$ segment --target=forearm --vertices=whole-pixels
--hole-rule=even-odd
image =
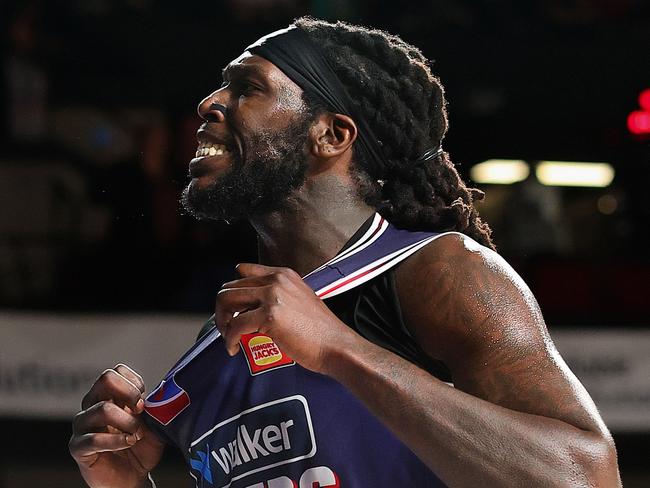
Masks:
[[[450,487],[475,486],[479,482],[489,486],[545,485],[552,486],[620,486],[611,444],[600,435],[582,430],[558,420],[510,410],[472,396],[445,384],[407,361],[364,340],[355,340],[332,356],[327,372],[350,390],[425,463]]]

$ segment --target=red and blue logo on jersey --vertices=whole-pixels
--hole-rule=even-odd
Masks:
[[[145,400],[145,411],[163,425],[167,425],[185,409],[190,405],[190,398],[186,391],[179,387],[173,377],[165,379],[160,384]]]

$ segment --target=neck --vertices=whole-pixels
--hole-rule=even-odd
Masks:
[[[323,175],[307,181],[288,201],[283,209],[250,219],[258,235],[258,247],[260,263],[271,266],[279,266],[292,268],[301,275],[306,274],[334,256],[352,236],[355,232],[375,211],[358,197],[352,185],[333,175]]]

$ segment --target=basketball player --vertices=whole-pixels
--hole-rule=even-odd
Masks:
[[[483,193],[465,186],[441,144],[448,125],[443,88],[418,49],[382,31],[303,18],[290,27],[259,40],[225,68],[223,85],[198,105],[204,123],[199,131],[197,157],[190,162],[191,180],[182,197],[185,208],[199,219],[249,219],[258,234],[260,264],[239,264],[240,279],[224,285],[217,296],[212,336],[231,356],[213,369],[224,370],[242,360],[245,336],[263,337],[262,344],[299,365],[276,370],[278,376],[303,371],[292,387],[299,388],[303,380],[321,384],[344,400],[347,410],[337,410],[338,401],[309,401],[319,448],[302,457],[329,455],[317,429],[322,416],[335,411],[328,435],[341,451],[355,440],[345,427],[346,417],[364,418],[354,429],[361,441],[336,466],[305,464],[300,486],[394,486],[402,476],[404,486],[620,486],[614,443],[588,394],[563,361],[552,343],[536,301],[522,280],[494,250],[488,227],[479,217],[473,203]],[[198,486],[224,486],[214,478],[229,473],[228,486],[298,486],[290,460],[265,467],[272,476],[253,478],[253,469],[234,477],[244,465],[257,462],[256,452],[269,456],[270,447],[289,449],[290,421],[264,432],[276,432],[276,441],[244,448],[245,416],[260,407],[240,411],[201,434],[162,429],[179,421],[189,430],[201,415],[229,408],[228,398],[208,409],[192,397],[157,426],[143,419],[145,385],[128,366],[119,365],[103,373],[85,397],[74,421],[70,450],[89,486],[129,488],[150,486],[149,475],[160,459],[165,439],[187,436],[188,460]],[[383,229],[399,240],[417,236],[418,250],[356,287],[327,301],[308,278],[335,256],[329,268],[347,276],[342,264]],[[153,412],[188,389],[174,374],[196,355],[202,345],[178,364],[149,400]],[[215,446],[193,451],[196,444],[235,418],[242,423],[231,433],[230,452]],[[384,429],[387,448],[372,441],[376,429]],[[180,384],[173,397],[164,394],[164,382]],[[354,277],[370,271],[376,260],[356,267]],[[254,380],[239,371],[233,378],[237,384]],[[365,466],[361,474],[345,464]],[[399,244],[399,254],[413,245]],[[330,482],[316,478],[331,473]]]

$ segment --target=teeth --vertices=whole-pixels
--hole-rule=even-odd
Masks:
[[[209,156],[222,155],[228,152],[225,145],[221,144],[204,143],[200,143],[196,152],[196,157],[202,157]]]

